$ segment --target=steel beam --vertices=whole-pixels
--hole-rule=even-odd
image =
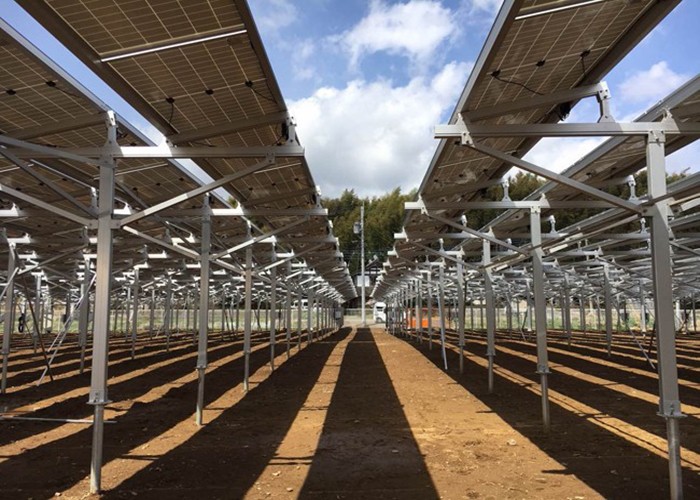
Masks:
[[[271,288],[269,301],[270,303],[270,320],[268,325],[270,332],[270,365],[271,371],[275,371],[275,353],[276,349],[275,347],[277,324],[277,268],[275,267],[270,270]],[[276,254],[275,245],[273,244],[271,248],[271,258],[273,262],[276,258]]]
[[[247,176],[261,169],[274,163],[274,156],[268,155],[265,160],[238,172],[224,176],[212,182],[194,189],[148,208],[130,215],[119,221],[119,225],[123,227],[144,218],[158,213],[164,210],[194,198],[210,192],[224,185]]]
[[[203,423],[205,375],[208,362],[207,355],[208,329],[209,293],[211,238],[211,219],[209,203],[209,195],[205,195],[202,204],[201,252],[199,313],[198,350],[196,370],[198,377],[198,386],[195,422],[200,427]]]
[[[104,408],[108,401],[108,359],[109,325],[113,238],[112,230],[113,220],[116,161],[106,156],[101,158],[99,187],[97,245],[95,304],[91,378],[89,403],[94,406],[92,454],[90,482],[90,493],[98,493],[101,488],[101,477],[104,431]],[[107,112],[108,139],[107,144],[117,145],[117,126],[114,113]]]
[[[673,308],[673,289],[672,276],[673,270],[671,260],[669,217],[671,213],[667,201],[659,201],[650,209],[652,265],[657,342],[657,352],[660,396],[659,405],[659,415],[666,419],[667,429],[670,492],[673,499],[682,499],[683,493],[679,420],[683,416],[679,394],[675,337],[675,326]],[[649,194],[652,199],[661,199],[666,194],[665,137],[661,134],[650,134],[647,138],[646,148]]]
[[[535,321],[537,352],[537,372],[540,376],[541,396],[543,425],[547,432],[550,427],[550,414],[548,392],[548,376],[550,372],[548,364],[546,312],[546,301],[544,287],[543,253],[541,247],[542,240],[541,235],[541,214],[539,208],[532,208],[530,214],[531,242],[533,246],[532,255],[532,262],[534,297]]]
[[[482,263],[484,269],[482,273],[484,281],[486,316],[487,349],[486,354],[488,362],[488,392],[493,394],[494,388],[494,359],[496,355],[495,342],[496,314],[495,297],[491,272],[488,266],[491,262],[491,250],[489,241],[485,240],[482,243],[483,258]]]
[[[304,147],[292,145],[276,146],[248,147],[172,147],[165,144],[156,146],[121,146],[104,149],[100,148],[81,148],[73,150],[59,150],[55,148],[45,148],[49,151],[36,148],[28,156],[38,158],[59,156],[51,152],[59,153],[65,156],[69,156],[73,159],[79,158],[83,161],[106,154],[116,159],[176,159],[223,158],[227,159],[238,158],[262,158],[272,155],[278,157],[304,157]],[[15,154],[21,158],[28,154],[20,150],[11,150]],[[3,143],[4,136],[0,136],[0,143]]]
[[[0,394],[6,394],[7,380],[11,336],[14,326],[14,309],[15,305],[14,298],[14,278],[16,274],[16,268],[18,264],[15,260],[14,244],[8,242],[8,263],[7,274],[8,280],[4,290],[5,296],[5,309],[3,325],[2,354],[2,370],[0,388]]]
[[[244,292],[245,296],[244,326],[244,374],[243,389],[246,394],[249,390],[250,356],[251,350],[252,316],[252,283],[253,273],[252,246],[246,248],[245,276],[245,287]]]

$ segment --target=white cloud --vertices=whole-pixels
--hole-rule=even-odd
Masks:
[[[360,195],[379,195],[398,186],[407,191],[418,186],[424,175],[437,144],[433,136],[433,126],[439,123],[444,112],[452,107],[471,67],[468,63],[449,63],[431,80],[420,77],[412,79],[407,85],[395,87],[387,80],[371,82],[357,80],[349,82],[345,88],[325,87],[317,90],[312,96],[291,103],[290,107],[315,180],[320,185],[324,196],[335,196],[351,185]]]
[[[688,80],[689,75],[680,74],[673,71],[668,65],[667,61],[660,61],[651,66],[648,70],[639,71],[634,73],[619,85],[619,93],[615,94],[623,101],[633,103],[643,103],[647,105],[652,105]]]
[[[415,63],[427,62],[441,43],[455,32],[456,26],[450,10],[442,6],[440,2],[432,0],[411,0],[406,3],[388,5],[382,0],[371,0],[369,14],[351,29],[330,39],[349,53],[351,66],[355,67],[363,55],[381,52],[409,57]]]
[[[317,76],[317,73],[311,61],[311,57],[316,53],[316,44],[310,39],[297,41],[291,48],[292,56],[291,54],[292,61],[293,77],[298,80],[310,80]]]
[[[494,14],[499,10],[504,0],[471,0],[471,11],[481,11]]]
[[[298,11],[295,5],[289,0],[255,0],[256,6],[256,10],[255,21],[261,31],[273,34],[275,31],[293,24],[297,19],[298,15]]]
[[[545,138],[538,142],[536,146],[525,155],[524,159],[546,169],[556,172],[560,172],[564,170],[602,143],[604,139],[598,138]]]

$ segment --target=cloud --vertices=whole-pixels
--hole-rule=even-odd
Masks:
[[[432,0],[411,0],[406,3],[388,5],[382,0],[371,0],[369,14],[351,29],[331,38],[332,42],[338,43],[350,56],[351,67],[356,67],[362,57],[367,54],[386,52],[392,55],[401,55],[409,58],[417,64],[428,62],[440,44],[455,32],[456,26],[451,11],[443,6],[440,2]]]
[[[291,51],[291,57],[293,73],[293,77],[298,80],[308,80],[313,79],[318,76],[315,68],[311,61],[312,56],[316,53],[316,46],[312,39],[305,39],[303,40],[299,40],[293,47]]]
[[[450,62],[432,79],[416,77],[403,86],[394,86],[389,80],[370,81],[356,80],[349,82],[344,88],[326,87],[318,89],[312,96],[290,103],[290,109],[297,123],[297,129],[315,180],[321,187],[324,196],[337,196],[344,189],[351,186],[361,195],[380,195],[398,186],[407,191],[418,186],[424,175],[437,144],[433,136],[433,127],[444,119],[444,112],[451,109],[471,68],[471,64]]]
[[[489,13],[494,14],[499,10],[504,0],[471,0],[471,11],[480,11]]]
[[[586,154],[593,150],[603,142],[603,138],[545,138],[538,142],[536,146],[525,155],[524,159],[539,166],[555,172],[561,172],[570,166]]]
[[[648,70],[637,71],[630,76],[619,85],[619,91],[616,95],[623,101],[631,103],[643,103],[646,105],[652,105],[683,84],[690,76],[674,72],[668,65],[667,61],[660,61],[651,66]]]
[[[255,20],[260,30],[272,34],[277,30],[291,25],[298,19],[298,11],[295,5],[289,0],[256,0],[255,3]]]

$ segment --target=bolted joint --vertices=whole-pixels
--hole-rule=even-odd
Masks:
[[[542,375],[548,375],[551,373],[548,366],[549,365],[539,364],[538,363],[536,373]]]
[[[662,417],[668,419],[680,418],[684,418],[688,415],[683,414],[681,410],[681,402],[678,400],[669,400],[671,401],[666,401],[660,404],[660,409],[657,414]]]
[[[647,136],[647,143],[654,144],[665,144],[666,140],[666,135],[665,131],[661,130],[650,130]]]
[[[460,144],[463,146],[467,146],[471,147],[475,145],[474,141],[471,135],[468,130],[466,131],[462,131],[460,135]]]
[[[112,402],[107,398],[106,392],[104,395],[101,391],[96,391],[93,393],[91,393],[88,403],[90,405],[106,405]]]

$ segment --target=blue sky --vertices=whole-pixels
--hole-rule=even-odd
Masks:
[[[501,1],[494,0],[248,0],[283,93],[296,121],[314,179],[326,196],[336,196],[345,188],[353,188],[360,195],[377,195],[399,186],[405,191],[418,186],[425,173],[438,141],[432,138],[432,126],[446,121],[477,57]],[[700,0],[684,0],[606,79],[612,91],[614,116],[618,119],[632,119],[700,70],[700,31],[696,23],[700,16]],[[54,41],[11,0],[0,0],[0,15],[123,116],[158,140],[158,133]],[[599,143],[597,139],[544,140],[527,158],[551,169],[562,170]],[[700,146],[689,146],[668,159],[671,171],[700,167]],[[596,120],[596,105],[588,100],[567,121]]]

